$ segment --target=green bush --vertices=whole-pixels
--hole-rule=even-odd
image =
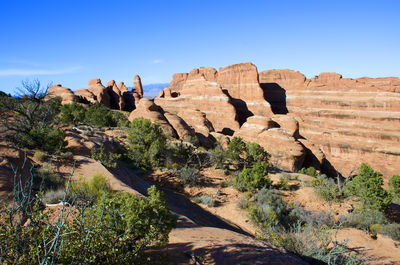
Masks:
[[[274,237],[274,243],[282,247],[291,252],[296,253],[306,261],[312,264],[358,265],[366,263],[359,254],[352,249],[347,247],[347,241],[341,241],[334,240],[334,232],[327,226],[316,227],[312,226],[303,226],[299,223],[295,225],[288,231],[279,234],[273,233]]]
[[[112,117],[111,112],[106,106],[100,103],[96,103],[91,105],[87,108],[85,115],[85,121],[95,127],[110,127],[114,126],[114,122]]]
[[[247,166],[251,166],[258,162],[267,162],[268,160],[268,155],[265,151],[263,147],[262,148],[259,144],[252,142],[248,142],[250,143],[246,143],[246,147],[245,162]]]
[[[383,227],[379,230],[379,234],[380,233],[393,239],[394,240],[400,241],[400,224],[396,223],[391,223],[393,224],[389,224],[382,226]]]
[[[26,147],[33,149],[38,149],[46,151],[51,151],[53,152],[58,150],[65,146],[68,142],[64,141],[65,136],[65,132],[61,130],[57,129],[46,128],[36,129],[38,128],[33,128],[26,134],[22,137],[22,141]]]
[[[121,156],[120,154],[112,152],[107,152],[104,147],[103,145],[98,148],[96,148],[96,147],[91,150],[91,156],[93,159],[98,161],[107,168],[112,169],[116,168],[117,166],[117,161]]]
[[[282,200],[280,196],[276,191],[263,188],[264,189],[259,190],[255,196],[255,202],[249,206],[248,211],[251,219],[258,225],[263,229],[269,229],[280,224],[283,225],[288,221],[287,217],[290,211],[290,207]]]
[[[349,195],[353,195],[359,198],[363,208],[367,210],[373,209],[384,212],[383,211],[387,210],[392,201],[392,197],[390,193],[383,189],[383,181],[382,174],[373,170],[369,165],[363,163],[360,168],[359,173],[352,181],[345,186],[345,192]]]
[[[210,163],[216,168],[223,169],[225,168],[225,163],[227,159],[227,152],[222,148],[221,144],[218,143],[214,149],[209,152],[210,159]]]
[[[281,176],[280,179],[280,183],[279,181],[278,188],[281,190],[290,190],[289,179],[287,177]]]
[[[123,113],[116,111],[111,111],[112,123],[113,126],[120,127],[129,127],[129,123],[130,125],[128,118]]]
[[[198,181],[199,176],[199,172],[197,169],[190,167],[183,167],[179,172],[179,176],[182,184],[185,186],[189,186],[191,187],[196,185]]]
[[[243,156],[246,149],[246,145],[243,141],[241,137],[238,137],[236,136],[232,138],[228,146],[227,153],[228,157],[230,158],[233,163],[238,164],[241,162]]]
[[[73,102],[75,103],[69,104],[65,104],[61,106],[61,114],[60,118],[63,123],[68,124],[78,125],[79,123],[84,121],[85,119],[86,112],[86,108],[80,104]]]
[[[340,194],[337,186],[333,179],[330,179],[326,177],[321,176],[317,176],[315,179],[311,180],[310,185],[314,188],[314,192],[322,198],[327,201],[339,201],[340,197]]]
[[[34,156],[33,156],[36,161],[40,162],[44,162],[47,156],[47,154],[45,152],[41,151],[35,151],[34,154]]]
[[[166,149],[166,137],[163,133],[159,125],[150,121],[150,120],[142,118],[138,118],[133,120],[130,125],[130,129],[128,131],[128,135],[127,139],[130,149],[129,157],[132,159],[136,166],[144,168],[149,169],[162,165]]]
[[[77,181],[72,182],[70,185],[70,191],[71,195],[78,199],[77,200],[90,203],[91,204],[101,199],[104,195],[104,193],[110,193],[111,191],[106,178],[102,174],[98,173],[92,177],[91,181],[86,181],[81,178]]]
[[[262,188],[267,187],[267,188],[271,186],[272,182],[267,176],[268,172],[264,164],[257,161],[253,168],[249,168],[245,167],[238,176],[234,178],[233,185],[235,188],[241,191],[250,190],[250,191],[257,190]]]
[[[345,227],[352,227],[368,231],[371,226],[377,224],[384,225],[388,223],[386,218],[383,213],[377,210],[370,210],[366,211],[356,211],[344,216],[341,216],[340,221],[343,225]]]
[[[394,199],[400,202],[400,175],[393,175],[390,179],[388,183],[389,187],[389,191],[390,191]]]
[[[153,186],[147,190],[149,196],[139,199],[136,195],[124,192],[120,193],[107,193],[98,189],[103,196],[99,196],[97,203],[91,206],[76,204],[77,213],[64,209],[54,215],[56,219],[52,220],[50,216],[41,211],[40,203],[35,196],[31,196],[29,190],[24,191],[25,198],[32,203],[31,207],[25,207],[17,195],[15,203],[20,207],[14,207],[10,209],[5,208],[0,211],[0,243],[1,247],[0,260],[6,264],[29,264],[36,263],[45,264],[49,263],[56,264],[142,264],[147,260],[145,254],[147,249],[166,244],[168,240],[168,234],[176,225],[177,218],[168,211],[164,197]]]
[[[306,168],[305,167],[301,168],[298,172],[298,173],[303,174],[314,177],[317,177],[318,175],[318,174],[317,170],[313,167],[310,167]]]

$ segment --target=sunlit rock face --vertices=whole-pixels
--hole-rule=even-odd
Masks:
[[[392,77],[386,78],[362,78],[356,79],[344,78],[338,73],[323,73],[311,79],[306,79],[304,75],[291,70],[269,70],[261,72],[259,76],[261,86],[268,95],[273,110],[280,111],[286,107],[289,114],[297,118],[300,123],[300,135],[306,139],[305,146],[314,150],[313,154],[320,160],[324,155],[327,162],[322,164],[327,170],[339,170],[344,176],[363,162],[368,163],[387,177],[400,172],[400,79]]]

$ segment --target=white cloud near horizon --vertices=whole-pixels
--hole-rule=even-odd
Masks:
[[[165,62],[161,59],[155,59],[151,61],[151,64],[159,64]]]
[[[78,66],[74,67],[59,69],[26,69],[18,68],[0,69],[0,76],[23,76],[44,75],[57,75],[64,74],[73,73],[83,68],[82,66]]]

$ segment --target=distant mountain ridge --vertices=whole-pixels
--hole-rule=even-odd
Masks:
[[[160,91],[169,86],[169,83],[155,83],[151,84],[143,85],[144,96],[148,98],[152,98],[157,97]],[[132,90],[133,87],[128,87],[129,90]]]

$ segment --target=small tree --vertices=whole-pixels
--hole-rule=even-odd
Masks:
[[[383,212],[388,208],[392,200],[392,197],[390,193],[383,189],[383,181],[382,174],[378,172],[373,170],[368,164],[363,163],[360,168],[359,173],[351,182],[347,184],[345,188],[348,194],[357,196],[360,200],[362,204],[362,209],[374,209]]]
[[[100,103],[96,103],[94,104],[89,106],[85,114],[85,120],[90,124],[96,127],[104,127],[113,126],[113,121],[112,116],[109,109],[107,107]]]
[[[228,146],[228,148],[227,152],[228,156],[232,161],[232,162],[237,164],[241,164],[242,160],[242,157],[246,149],[246,145],[243,141],[241,137],[238,137],[236,136],[232,138]]]
[[[390,179],[388,185],[389,185],[389,189],[392,195],[395,199],[400,201],[400,175],[393,175]]]
[[[266,168],[263,164],[264,163],[257,162],[254,166],[253,168],[249,168],[245,167],[244,168],[240,174],[235,178],[233,183],[234,187],[241,191],[249,190],[252,191],[267,187],[267,188],[271,186],[272,182],[267,176],[268,172]]]
[[[67,124],[72,124],[77,125],[85,120],[86,108],[81,105],[75,102],[71,104],[65,104],[61,106],[61,121]]]
[[[150,121],[150,120],[142,118],[132,120],[128,134],[127,140],[130,148],[130,156],[133,160],[136,165],[142,167],[149,169],[157,166],[161,165],[163,157],[166,147],[166,137],[163,133],[159,125]]]

